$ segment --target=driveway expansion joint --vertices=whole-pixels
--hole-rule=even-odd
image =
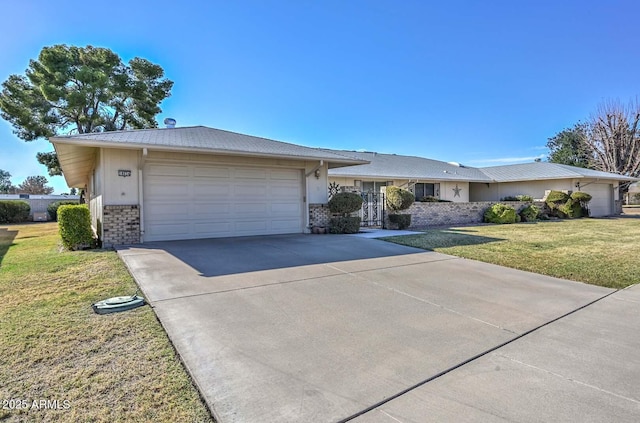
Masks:
[[[336,423],[345,423],[374,410],[422,386],[477,360],[506,346],[547,326],[576,313],[590,306],[607,298],[620,291],[620,288],[613,291],[571,311],[524,332],[517,336],[469,358],[424,380],[413,385],[370,406],[339,421]]]

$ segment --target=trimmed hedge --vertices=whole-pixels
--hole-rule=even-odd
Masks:
[[[330,225],[329,232],[333,234],[351,234],[358,233],[360,229],[361,218],[357,216],[355,217],[346,217],[335,217],[330,219]]]
[[[65,205],[79,205],[78,201],[63,200],[61,201],[54,202],[48,205],[47,210],[50,220],[55,221],[57,221],[57,211],[60,206]]]
[[[514,223],[519,220],[519,217],[515,210],[513,206],[497,203],[486,209],[484,213],[484,221],[488,223],[507,224]]]
[[[546,202],[550,209],[552,215],[561,218],[578,218],[586,216],[589,216],[588,204],[592,197],[592,196],[586,193],[578,191],[571,194],[571,195],[558,191],[551,191],[547,197]]]
[[[59,231],[64,247],[71,250],[90,248],[94,242],[89,209],[84,205],[63,205],[58,208],[57,212]]]
[[[451,202],[451,200],[444,200],[434,196],[429,196],[431,195],[420,198],[418,201],[421,202]]]
[[[388,217],[390,222],[396,225],[397,225],[398,229],[401,230],[408,228],[411,224],[411,217],[413,217],[409,214],[389,214]]]
[[[518,201],[529,202],[533,201],[533,197],[529,195],[517,195],[515,196],[507,196],[501,199],[501,201]]]
[[[343,216],[346,216],[351,213],[358,211],[362,206],[363,201],[362,197],[358,194],[354,193],[337,193],[329,200],[328,205],[331,212],[335,214],[339,214]]]
[[[531,204],[522,208],[519,212],[520,217],[523,222],[529,222],[536,221],[540,212],[539,208],[536,206],[532,204]]]
[[[415,199],[414,194],[407,190],[398,187],[392,186],[386,187],[386,204],[389,209],[393,211],[399,211],[407,209],[414,203]]]
[[[30,212],[30,206],[28,202],[17,200],[7,200],[5,201],[0,201],[0,223],[19,223],[28,221]]]

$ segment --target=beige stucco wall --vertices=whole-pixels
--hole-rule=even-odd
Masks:
[[[614,189],[614,200],[618,200],[618,183],[615,181],[611,181],[588,179],[557,179],[555,180],[543,180],[519,182],[493,183],[488,184],[484,183],[471,183],[470,188],[471,192],[470,197],[470,201],[474,202],[479,201],[498,201],[504,197],[522,195],[529,195],[536,199],[543,199],[546,190],[571,191],[576,191],[580,190],[589,193],[589,185],[594,183],[603,184],[612,184]],[[576,187],[576,183],[580,183],[581,188]]]
[[[103,235],[102,232],[103,210],[104,180],[103,154],[101,149],[98,149],[94,164],[94,168],[87,186],[87,193],[86,198],[88,199],[92,223],[92,226],[101,240]]]
[[[103,205],[135,205],[139,204],[139,171],[139,157],[141,154],[141,150],[111,149],[102,149],[105,182],[104,187],[104,198]],[[118,175],[118,170],[124,170],[131,171],[131,176],[124,177]]]

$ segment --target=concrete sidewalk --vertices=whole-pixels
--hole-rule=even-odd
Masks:
[[[548,410],[547,416],[572,416],[573,421],[596,421],[605,416],[640,420],[637,347],[637,289],[617,293],[418,387],[421,383],[499,345],[610,294],[612,290],[547,277],[359,237],[295,235],[285,236],[152,243],[119,251],[158,316],[211,409],[219,422],[282,421],[333,422],[357,416],[356,421],[540,421],[540,409]],[[578,404],[589,402],[581,413]],[[592,374],[581,373],[596,366]]]

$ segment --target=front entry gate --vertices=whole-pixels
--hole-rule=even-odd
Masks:
[[[380,227],[384,228],[384,223],[385,203],[384,194],[377,192],[370,191],[368,192],[362,192],[361,194],[363,201],[362,207],[360,213],[362,227]]]

